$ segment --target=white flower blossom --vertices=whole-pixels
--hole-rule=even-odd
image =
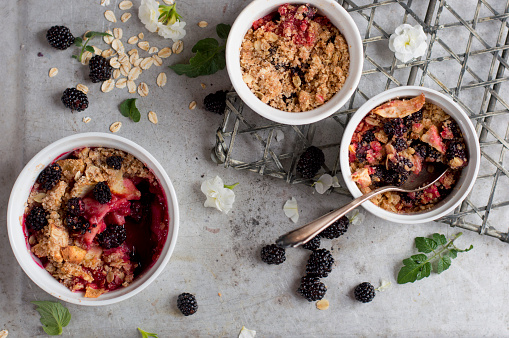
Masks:
[[[186,34],[186,32],[184,28],[186,24],[185,22],[180,21],[176,21],[174,24],[170,25],[166,25],[160,24],[158,33],[165,38],[170,38],[174,41],[176,41],[183,38]]]
[[[186,24],[183,20],[182,22],[180,16],[176,11],[176,3],[169,6],[165,5],[160,5],[156,0],[142,0],[139,8],[138,15],[141,21],[150,32],[158,32],[159,35],[165,38],[170,38],[175,41],[183,38],[186,34],[185,28]]]
[[[154,0],[142,0],[139,8],[138,15],[141,21],[150,32],[156,32],[162,24],[158,20],[160,15],[159,8],[159,3]]]
[[[384,279],[381,280],[381,284],[378,288],[374,289],[381,292],[385,291],[390,288],[392,284],[391,282]]]
[[[239,334],[238,338],[254,338],[256,335],[256,331],[248,329],[243,326]]]
[[[394,52],[397,59],[405,63],[424,54],[427,47],[426,40],[426,35],[423,30],[422,26],[418,25],[412,26],[408,24],[402,24],[395,29],[395,33],[390,36],[389,45],[390,50]]]
[[[337,188],[339,188],[341,185],[340,184],[337,176],[333,176],[335,177],[332,177],[332,187]]]
[[[314,184],[315,189],[319,194],[323,194],[328,190],[329,190],[332,185],[333,181],[333,178],[328,174],[323,174]]]
[[[363,223],[364,219],[365,219],[365,215],[357,210],[358,209],[355,209],[351,211],[346,215],[352,225],[357,225]]]
[[[201,186],[201,191],[205,194],[207,198],[204,204],[205,207],[210,207],[215,208],[220,211],[226,214],[231,210],[235,199],[235,195],[233,190],[225,187],[221,178],[217,176],[215,178],[204,181]]]
[[[298,207],[296,199],[293,196],[290,200],[286,201],[283,208],[285,215],[291,219],[294,223],[297,223],[299,218]]]

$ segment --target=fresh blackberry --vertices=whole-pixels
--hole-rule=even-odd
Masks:
[[[356,158],[360,163],[364,163],[366,160],[368,146],[363,146],[359,145],[356,150]]]
[[[321,167],[325,162],[324,154],[322,150],[314,146],[311,146],[304,151],[301,155],[297,163],[296,169],[297,173],[301,173],[302,177],[308,179],[313,177],[317,174]]]
[[[305,249],[313,251],[319,248],[320,246],[320,237],[318,236],[316,236],[305,244],[301,246]]]
[[[448,120],[444,122],[443,125],[442,129],[448,129],[451,131],[453,138],[461,138],[462,136],[461,130],[460,129],[457,123],[453,120]]]
[[[465,144],[461,141],[457,140],[452,140],[448,143],[446,151],[446,157],[449,161],[450,160],[454,159],[456,157],[461,159],[462,160],[466,160]]]
[[[423,159],[428,162],[435,162],[440,160],[442,155],[440,154],[441,153],[429,145],[423,142],[419,141],[416,141],[412,142],[411,147],[414,148],[415,152]]]
[[[184,316],[188,316],[193,314],[197,312],[198,306],[195,296],[189,293],[183,293],[178,296],[177,301],[177,308],[181,311]]]
[[[36,182],[40,183],[42,188],[46,190],[52,189],[60,179],[62,174],[62,168],[57,163],[53,163],[46,167],[39,175]]]
[[[348,230],[349,220],[345,215],[338,220],[332,224],[327,228],[321,232],[319,236],[325,238],[330,239],[334,239],[339,237],[344,234]]]
[[[107,165],[116,170],[120,170],[122,165],[123,159],[123,158],[124,157],[115,155],[113,156],[109,156],[106,160]]]
[[[126,231],[123,225],[118,225],[112,224],[107,226],[106,230],[100,233],[96,237],[98,242],[103,248],[107,249],[114,248],[118,247],[123,244],[126,238]]]
[[[77,197],[72,197],[74,198],[69,199],[67,203],[67,212],[72,215],[75,216],[80,216],[84,214],[85,210],[85,204],[81,198]]]
[[[46,37],[50,45],[55,48],[62,50],[64,50],[71,46],[74,43],[75,39],[68,27],[62,26],[53,26],[46,32]]]
[[[364,282],[360,284],[355,288],[354,293],[355,299],[361,302],[366,303],[370,302],[374,299],[375,295],[375,288],[371,284],[367,282]]]
[[[368,144],[373,141],[375,140],[374,130],[372,129],[370,130],[368,130],[363,134],[362,139],[362,143],[364,143]]]
[[[422,109],[412,114],[408,116],[407,116],[403,119],[405,124],[409,129],[411,128],[413,123],[418,123],[422,121],[423,117]]]
[[[324,297],[327,290],[326,286],[321,282],[320,282],[319,278],[312,276],[305,276],[301,278],[301,282],[297,292],[305,298],[310,302],[320,300]]]
[[[319,249],[312,252],[308,260],[306,267],[306,274],[316,277],[327,277],[332,270],[332,265],[334,264],[334,260],[329,250],[323,249]]]
[[[84,217],[82,216],[78,216],[70,214],[67,214],[65,218],[64,223],[66,226],[70,231],[79,233],[84,234],[88,231],[89,231],[90,225],[89,221]]]
[[[278,265],[282,263],[286,260],[285,251],[285,249],[280,247],[275,244],[271,244],[271,245],[264,246],[261,251],[261,258],[265,263]]]
[[[88,108],[88,104],[89,104],[87,95],[81,91],[75,88],[67,88],[63,93],[61,100],[65,106],[73,111],[75,110],[79,112],[83,111]]]
[[[403,120],[400,118],[396,118],[392,119],[388,119],[384,125],[384,130],[390,139],[394,136],[399,137],[403,137],[404,135],[408,130],[408,129],[405,125]]]
[[[93,195],[94,197],[99,203],[104,204],[110,202],[111,198],[111,192],[109,187],[106,182],[100,182],[96,184],[96,185],[93,189]]]
[[[39,206],[34,206],[30,211],[26,217],[26,223],[29,229],[37,231],[42,229],[48,224],[47,215],[47,214],[43,207]]]
[[[89,67],[90,71],[89,76],[92,82],[95,83],[105,81],[111,78],[112,71],[113,67],[110,65],[109,61],[100,55],[95,55],[90,59],[89,63]]]
[[[399,152],[400,152],[408,148],[408,145],[406,140],[402,138],[397,138],[392,144],[396,151]]]
[[[208,94],[204,99],[204,103],[205,109],[209,111],[220,115],[224,114],[224,111],[226,107],[226,97],[227,91],[223,91],[221,90],[214,93]]]

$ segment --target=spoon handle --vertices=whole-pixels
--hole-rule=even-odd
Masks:
[[[276,244],[281,247],[287,248],[290,247],[296,247],[306,243],[312,239],[322,231],[347,213],[371,198],[379,194],[390,190],[394,190],[395,187],[387,186],[376,189],[353,200],[344,206],[329,213],[307,224],[280,237],[276,240]]]

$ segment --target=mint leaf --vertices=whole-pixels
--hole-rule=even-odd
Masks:
[[[230,25],[224,24],[218,24],[216,27],[216,32],[219,37],[224,40],[226,40],[229,34],[231,27]]]
[[[139,122],[141,117],[141,115],[137,107],[136,106],[136,100],[138,99],[127,99],[121,103],[119,107],[119,109],[122,115],[129,118],[133,121],[135,122]]]
[[[111,34],[103,32],[99,32],[92,31],[88,32],[85,35],[86,38],[89,39],[95,36],[112,36]]]
[[[83,39],[80,37],[76,37],[74,43],[77,47],[81,47],[83,42]]]
[[[206,38],[199,41],[193,46],[192,51],[192,52],[196,53],[200,51],[202,52],[206,52],[210,51],[214,52],[218,49],[219,45],[219,44],[217,40],[212,38]]]
[[[62,328],[68,325],[71,319],[71,315],[67,308],[66,308],[58,302],[42,301],[32,301],[31,303],[38,305],[36,309],[39,313],[41,317],[40,321],[43,326],[43,330],[49,335],[62,335]]]
[[[138,329],[142,336],[142,338],[155,337],[157,338],[159,336],[155,333],[153,333],[147,332],[143,330],[138,327]]]
[[[429,253],[436,249],[438,245],[434,240],[423,237],[419,237],[415,238],[415,245],[419,252],[428,253]]]
[[[85,49],[87,51],[92,52],[90,53],[95,53],[95,49],[91,46],[86,46]]]

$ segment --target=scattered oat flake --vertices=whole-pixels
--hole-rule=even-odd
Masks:
[[[173,53],[178,54],[182,52],[183,48],[183,42],[180,40],[177,41],[173,43],[172,48]]]
[[[123,15],[122,13],[121,20],[124,24],[126,22],[131,18],[132,14],[130,13],[124,13]]]
[[[163,72],[157,76],[156,82],[159,87],[164,87],[167,81],[167,75]]]
[[[114,39],[111,44],[113,49],[119,53],[124,51],[124,47],[122,42],[118,39]]]
[[[149,92],[148,85],[146,83],[142,82],[138,85],[138,94],[143,97],[145,97],[147,96]]]
[[[144,58],[140,65],[141,69],[145,70],[149,69],[152,65],[154,60],[150,57],[146,57],[148,58]]]
[[[91,46],[94,48],[94,54],[96,55],[100,55],[102,54],[102,50],[99,48],[95,46]]]
[[[189,105],[189,109],[192,110],[196,108],[196,101],[192,101]]]
[[[129,76],[128,75],[132,68],[130,63],[123,63],[120,68],[120,71],[122,75],[127,76]]]
[[[119,54],[118,61],[118,62],[122,64],[128,62],[129,62],[128,56],[127,55],[122,53],[123,54]]]
[[[0,338],[6,338],[8,335],[8,330],[1,330],[0,333]]]
[[[128,74],[128,80],[132,80],[133,81],[137,79],[138,79],[139,75],[141,75],[142,71],[139,67],[135,67],[131,69]]]
[[[128,55],[132,56],[134,54],[138,54],[138,50],[135,48],[132,49],[128,51]]]
[[[248,329],[243,326],[239,334],[238,338],[254,338],[256,335],[256,331]]]
[[[143,58],[137,58],[133,64],[133,66],[137,67],[140,66],[140,65],[143,60]]]
[[[119,131],[122,125],[122,123],[120,122],[115,122],[111,124],[109,130],[113,133],[115,133]]]
[[[88,51],[86,51],[82,54],[81,59],[81,63],[84,65],[88,65],[90,60],[91,59],[93,55]]]
[[[100,54],[105,58],[107,58],[113,55],[114,53],[112,49],[111,48],[109,49],[105,50]]]
[[[152,47],[149,49],[149,53],[152,54],[156,53],[160,50],[156,47]]]
[[[135,63],[139,58],[139,54],[138,53],[134,53],[130,56],[129,61],[130,63],[134,65]]]
[[[127,83],[127,85],[129,93],[133,94],[136,93],[136,85],[134,81],[130,80],[128,80]]]
[[[119,4],[119,8],[122,10],[127,10],[131,8],[132,8],[133,4],[131,1],[124,0],[126,1],[121,1]]]
[[[101,91],[106,92],[104,93],[109,92],[113,89],[115,85],[115,81],[113,79],[109,79],[109,80],[103,82],[103,84],[101,86]]]
[[[118,57],[114,57],[110,59],[110,62],[109,62],[112,67],[116,69],[120,68],[120,62],[118,61]]]
[[[203,28],[208,26],[208,23],[205,21],[200,21],[198,24],[199,27]]]
[[[317,309],[322,310],[327,310],[329,307],[329,301],[324,299],[320,300],[316,303],[316,305]]]
[[[136,44],[138,41],[138,37],[136,36],[132,36],[134,37],[131,37],[127,40],[128,44]]]
[[[85,117],[81,120],[85,123],[89,123],[91,120],[91,118],[89,117]]]
[[[138,34],[139,39],[143,39],[144,37],[144,32],[143,34],[142,32]]]
[[[117,22],[114,12],[110,10],[106,10],[108,11],[105,11],[104,15],[106,19],[107,20],[111,22],[115,23]]]
[[[157,55],[153,55],[152,57],[154,65],[157,66],[161,66],[162,64],[162,59]]]
[[[120,89],[125,88],[127,84],[127,80],[126,78],[122,78],[120,79],[116,82],[115,86]]]
[[[164,47],[166,48],[162,48],[158,53],[158,56],[162,58],[168,58],[172,53],[171,49],[168,47]]]
[[[203,89],[207,88],[206,87],[206,84],[202,83],[200,84]]]
[[[100,6],[105,6],[110,5],[110,0],[101,0],[100,4],[102,5]]]
[[[138,47],[143,50],[146,51],[148,51],[150,47],[149,44],[150,43],[146,41],[142,41],[138,43]]]
[[[114,28],[113,31],[114,37],[117,39],[121,39],[123,35],[123,31],[122,28]]]
[[[51,68],[49,71],[49,77],[53,77],[57,75],[58,73],[58,69],[56,68]]]
[[[87,35],[90,31],[91,30],[87,30],[83,35],[82,39],[85,41],[87,41],[89,38],[88,39]]]
[[[106,35],[104,36],[103,37],[104,42],[108,44],[111,44],[114,39],[113,34],[114,33],[110,30],[106,30],[106,33],[110,34],[111,36]]]
[[[217,296],[222,297],[222,294],[220,293],[217,294],[219,295]]]
[[[156,113],[152,111],[149,111],[148,116],[148,120],[154,124],[157,124],[158,123],[158,119]]]
[[[77,89],[86,94],[88,93],[89,89],[88,87],[82,84],[78,84],[76,87]]]

